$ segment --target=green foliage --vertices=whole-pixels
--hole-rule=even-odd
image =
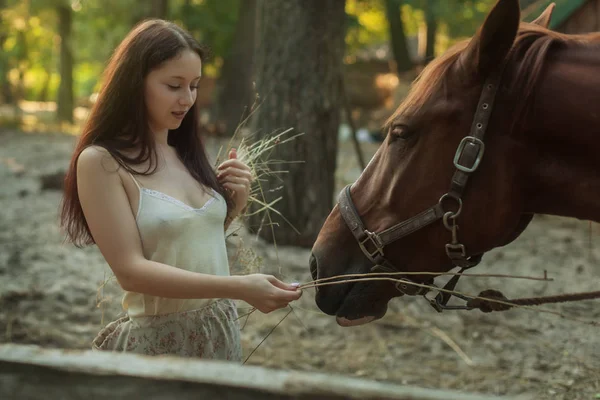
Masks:
[[[352,54],[367,45],[382,43],[388,41],[388,24],[385,13],[385,5],[383,0],[346,0],[347,28],[346,42],[348,54]]]
[[[56,7],[69,6],[73,11],[74,74],[76,98],[87,97],[98,89],[103,68],[114,49],[136,22],[148,12],[149,0],[3,0],[4,8],[0,10],[0,29],[4,37],[0,54],[0,77],[8,77],[13,88],[23,84],[25,99],[36,100],[46,93],[48,101],[55,99],[59,80],[58,72],[60,40],[58,33]],[[208,75],[218,75],[223,60],[231,47],[242,0],[169,0],[167,18],[173,20],[186,28],[202,43],[211,47],[213,57],[206,70]],[[424,26],[426,10],[431,10],[438,23],[438,45],[441,52],[455,40],[472,35],[480,24],[495,0],[394,0],[401,11],[406,35],[415,37]],[[385,11],[385,0],[346,0],[347,26],[347,54],[351,55],[366,46],[386,43],[389,38],[389,29]]]
[[[473,35],[482,22],[496,0],[392,0],[398,5],[398,9],[401,13],[405,32],[407,36],[417,36],[420,30],[424,28],[427,10],[432,13],[438,24],[438,33],[443,36],[437,40],[442,44],[440,51],[444,50],[454,42]],[[346,44],[349,55],[363,47],[375,44],[385,43],[389,38],[388,24],[385,13],[385,0],[346,0],[346,12],[348,16]]]
[[[105,65],[112,52],[133,26],[134,20],[130,11],[139,5],[139,0],[81,0],[81,6],[74,10],[73,43],[75,47],[75,63],[95,63],[99,65]]]
[[[231,46],[237,22],[241,0],[192,0],[184,1],[180,0],[172,1],[170,8],[171,18],[176,22],[188,29],[197,40],[211,49],[212,59],[209,63],[209,67],[206,72],[210,75],[217,74],[216,70],[222,65],[223,59],[227,54]]]
[[[73,9],[73,28],[72,39],[75,61],[74,70],[75,98],[87,97],[98,89],[103,70],[112,52],[133,26],[147,12],[148,0],[5,0],[1,13],[0,28],[5,37],[0,53],[0,76],[8,78],[13,87],[23,86],[24,99],[37,100],[45,93],[48,100],[55,100],[60,79],[58,75],[60,40],[58,33],[56,7],[68,5]],[[213,58],[207,69],[216,73],[231,45],[241,0],[170,0],[167,17],[190,30],[199,41],[211,48]]]
[[[465,37],[472,36],[481,24],[496,0],[404,0],[406,14],[412,15],[416,18],[410,18],[408,19],[418,23],[424,23],[424,14],[427,7],[439,24],[444,24],[447,28],[447,35],[454,39],[461,39]],[[408,26],[410,33],[414,33],[414,25],[409,23]]]

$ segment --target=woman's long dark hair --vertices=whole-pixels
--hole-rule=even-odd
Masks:
[[[148,20],[137,25],[118,46],[112,56],[104,73],[103,86],[93,107],[75,148],[65,180],[61,217],[61,225],[67,234],[67,239],[79,247],[94,243],[80,203],[77,188],[77,160],[82,151],[91,144],[105,148],[123,168],[134,174],[149,175],[155,172],[157,167],[157,157],[155,144],[149,128],[147,111],[144,96],[144,82],[148,73],[187,50],[196,52],[203,62],[207,56],[207,51],[195,41],[191,35],[173,23],[161,20]],[[198,110],[195,102],[177,129],[169,131],[168,138],[169,145],[173,146],[184,165],[198,182],[219,192],[227,201],[230,209],[231,203],[208,160],[198,129]],[[136,172],[128,165],[138,165],[149,161],[148,168],[143,172]],[[141,151],[134,157],[127,157],[123,151],[137,149]]]

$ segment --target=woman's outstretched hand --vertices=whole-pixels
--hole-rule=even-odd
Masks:
[[[301,297],[302,291],[298,288],[299,284],[288,284],[281,281],[271,275],[257,274],[240,276],[242,285],[239,298],[264,313],[268,313],[278,309],[287,307],[290,302],[297,300]]]

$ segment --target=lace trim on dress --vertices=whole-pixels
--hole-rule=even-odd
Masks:
[[[185,209],[189,211],[200,212],[204,211],[206,208],[216,200],[216,197],[212,197],[200,208],[195,208],[177,199],[162,192],[151,189],[145,188],[140,189],[149,195],[163,200],[171,203]],[[213,189],[213,195],[216,195],[217,192]]]

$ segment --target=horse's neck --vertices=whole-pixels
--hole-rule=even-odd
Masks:
[[[540,81],[539,88],[535,95],[527,137],[531,140],[531,161],[527,185],[529,192],[528,211],[560,215],[600,221],[600,48],[589,46],[576,49],[562,49],[552,56]]]

